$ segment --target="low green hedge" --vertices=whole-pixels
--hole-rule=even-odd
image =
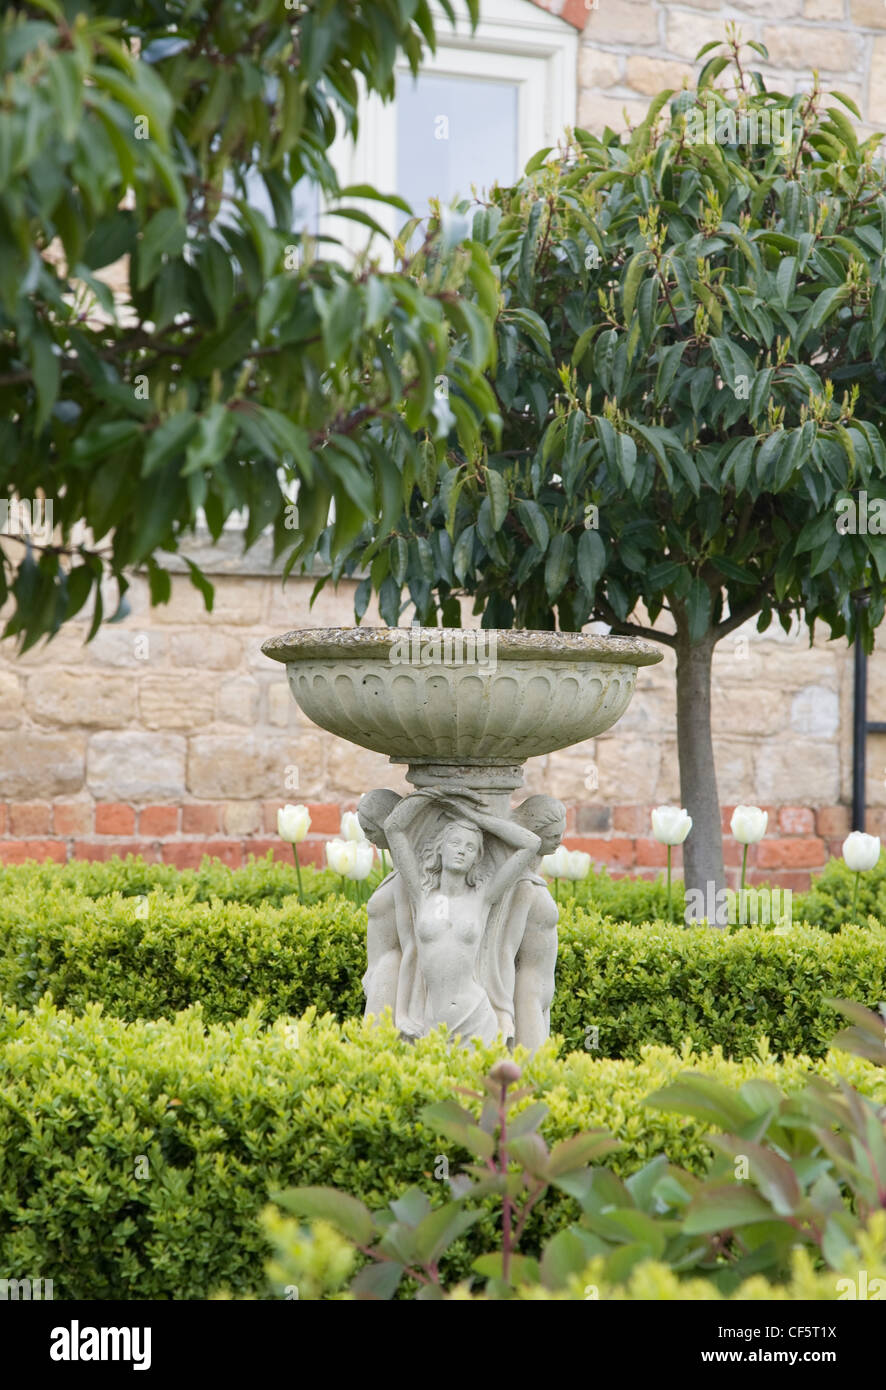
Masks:
[[[361,979],[365,969],[365,912],[337,895],[303,908],[290,896],[282,907],[196,899],[193,881],[174,894],[155,888],[140,901],[117,894],[92,898],[76,892],[64,875],[44,870],[9,887],[0,901],[0,991],[8,1001],[30,1008],[48,991],[59,1005],[80,1011],[91,1001],[126,1020],[167,1016],[200,1003],[209,1022],[227,1022],[243,1016],[257,999],[265,1021],[314,1007],[343,1019],[363,1013]],[[570,1048],[583,1048],[613,1057],[636,1057],[644,1043],[680,1047],[686,1037],[700,1050],[720,1045],[729,1056],[752,1055],[762,1034],[777,1053],[800,1052],[822,1056],[838,1022],[825,998],[854,998],[874,1008],[886,995],[886,934],[852,927],[832,935],[811,927],[795,927],[783,937],[755,927],[725,933],[705,927],[684,928],[658,923],[637,927],[621,925],[568,902],[563,904],[552,1026]]]
[[[57,885],[83,896],[98,898],[117,892],[125,896],[145,895],[156,889],[181,893],[194,902],[225,901],[256,905],[266,903],[279,907],[296,898],[297,880],[292,864],[274,861],[269,855],[234,870],[207,856],[198,870],[179,870],[170,865],[150,864],[134,856],[102,862],[73,861],[61,866],[52,863],[0,866],[0,897],[20,889],[41,891]],[[840,859],[832,859],[807,893],[794,893],[792,903],[794,922],[811,922],[830,933],[854,921],[864,925],[869,915],[886,923],[886,852],[876,868],[860,877],[856,917],[851,911],[855,877]],[[570,903],[616,921],[642,925],[665,917],[666,891],[662,875],[654,882],[629,878],[614,879],[604,867],[577,884],[561,883],[558,888],[561,905]],[[340,878],[330,871],[305,866],[302,873],[306,902],[318,902],[340,891]],[[683,922],[684,902],[681,880],[674,880],[673,916]],[[381,875],[377,869],[369,881],[373,886]]]
[[[0,897],[21,891],[45,892],[56,888],[96,900],[116,892],[125,897],[145,895],[155,890],[181,894],[192,902],[208,902],[216,899],[254,905],[265,903],[280,907],[289,900],[297,901],[297,881],[294,864],[272,860],[270,853],[259,860],[250,855],[250,862],[244,867],[233,869],[206,855],[199,869],[178,869],[171,865],[149,863],[137,856],[115,857],[103,862],[72,860],[62,865],[50,862],[0,866]],[[303,866],[302,877],[306,903],[320,901],[340,890],[340,877],[329,870]],[[377,869],[369,882],[377,881],[380,875]]]
[[[9,1275],[53,1278],[57,1297],[96,1299],[204,1298],[223,1286],[236,1295],[264,1293],[267,1249],[256,1218],[271,1191],[291,1185],[327,1184],[358,1195],[375,1208],[416,1183],[440,1203],[443,1184],[433,1177],[442,1153],[454,1173],[465,1156],[422,1126],[421,1106],[452,1094],[453,1084],[475,1085],[496,1057],[495,1049],[452,1050],[439,1032],[411,1047],[398,1041],[394,1029],[308,1017],[265,1028],[257,1012],[228,1026],[206,1026],[198,1009],[173,1019],[127,1024],[93,1007],[77,1017],[44,1002],[32,1011],[0,1009],[5,1078],[0,1097],[0,1265]],[[551,1141],[597,1125],[610,1129],[624,1145],[610,1160],[617,1171],[628,1174],[661,1150],[675,1162],[701,1172],[707,1158],[701,1122],[643,1107],[641,1099],[691,1065],[736,1087],[753,1075],[797,1091],[803,1084],[806,1059],[762,1056],[737,1062],[649,1047],[637,1063],[599,1059],[581,1051],[558,1058],[551,1043],[526,1063],[526,1080],[544,1091],[550,1112],[543,1129]],[[841,1073],[862,1091],[886,1101],[886,1077],[868,1062],[835,1053],[814,1068],[831,1078]],[[528,1230],[529,1249],[575,1216],[569,1198],[556,1197],[537,1209]],[[452,1275],[464,1275],[472,1258],[494,1240],[491,1216],[473,1228],[453,1254]]]

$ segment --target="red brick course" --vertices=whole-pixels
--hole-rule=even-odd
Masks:
[[[0,862],[11,864],[21,864],[31,859],[41,863],[48,859],[64,863],[68,855],[64,842],[51,840],[23,840],[0,840]]]
[[[198,868],[205,854],[219,859],[231,868],[240,867],[244,861],[244,842],[218,839],[171,842],[163,845],[163,862],[172,864],[178,868]]]
[[[651,814],[649,808],[642,806],[614,806],[612,814],[613,829],[633,835],[649,835],[651,828]]]
[[[92,803],[70,802],[72,803],[56,802],[53,806],[53,830],[56,836],[88,835],[92,833],[94,822],[94,809]]]
[[[129,805],[114,803],[98,803],[95,808],[95,833],[103,835],[130,836],[135,834],[135,811]]]
[[[609,865],[626,868],[631,866],[634,861],[634,842],[626,838],[613,838],[609,839],[573,837],[567,836],[564,842],[569,850],[580,850],[589,854],[594,862],[604,862]]]
[[[826,858],[825,843],[816,837],[807,839],[765,839],[757,845],[756,866],[762,869],[814,868],[823,867]]]
[[[832,836],[845,836],[849,833],[850,825],[850,812],[848,806],[832,806],[817,809],[816,822],[818,834],[823,837]]]
[[[161,805],[144,807],[139,813],[138,827],[140,835],[153,836],[160,838],[166,838],[177,834],[179,818],[179,808],[174,806],[166,806]]]
[[[74,840],[72,858],[96,861],[106,861],[115,856],[124,858],[128,855],[140,856],[148,863],[160,863],[160,856],[156,845],[138,840],[110,841]]]
[[[778,819],[778,827],[785,835],[813,835],[815,831],[815,813],[811,808],[799,807],[782,807],[779,812]]]
[[[188,835],[193,834],[206,836],[216,834],[219,828],[221,805],[209,803],[192,803],[183,805],[182,810],[181,830],[183,834]]]
[[[44,802],[32,802],[30,803],[10,803],[9,811],[10,834],[18,838],[26,838],[50,834],[51,804]]]

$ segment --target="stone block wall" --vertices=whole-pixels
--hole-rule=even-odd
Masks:
[[[209,852],[234,866],[270,849],[286,860],[291,852],[276,838],[276,810],[289,800],[311,807],[312,835],[302,847],[303,862],[322,862],[324,843],[365,790],[378,785],[408,791],[402,768],[324,733],[302,716],[290,695],[283,667],[262,656],[261,643],[269,635],[299,627],[351,624],[353,583],[322,592],[311,611],[309,581],[292,579],[284,588],[271,573],[215,574],[215,606],[210,614],[185,575],[174,574],[171,603],[151,611],[143,582],[132,584],[132,616],[104,629],[85,647],[86,619],[69,624],[54,642],[17,657],[9,644],[0,644],[0,861],[108,857],[129,852],[187,867]],[[758,634],[750,624],[720,644],[714,670],[714,735],[725,830],[734,804],[747,801],[770,809],[769,834],[750,856],[751,878],[800,889],[839,847],[850,825],[852,661],[845,644],[772,633]],[[657,875],[664,864],[664,850],[650,837],[650,807],[680,800],[676,744],[673,652],[666,648],[662,664],[641,670],[632,704],[616,728],[595,740],[527,763],[525,794],[544,791],[563,799],[569,810],[567,843],[620,873]],[[886,737],[869,740],[868,830],[886,835]],[[870,660],[870,717],[886,718],[886,649]],[[727,837],[726,856],[733,878],[737,873],[739,850]]]
[[[808,88],[815,68],[824,86],[849,95],[862,113],[865,131],[886,127],[886,7],[881,0],[780,0],[776,6],[769,0],[593,0],[580,40],[578,124],[598,132],[606,124],[621,130],[625,111],[632,122],[645,115],[649,98],[667,86],[679,90],[697,69],[693,59],[704,43],[723,38],[727,22],[736,21],[744,40],[755,40],[767,46],[770,62],[754,59],[753,66],[763,74],[769,88],[792,94]]]

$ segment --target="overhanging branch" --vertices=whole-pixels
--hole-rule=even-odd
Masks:
[[[603,620],[609,623],[614,635],[623,636],[635,636],[662,643],[676,649],[676,639],[674,635],[637,624],[623,622],[618,619],[608,603],[604,600],[599,600],[596,606]]]

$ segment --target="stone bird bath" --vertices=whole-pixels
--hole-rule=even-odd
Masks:
[[[553,852],[565,832],[565,809],[550,796],[532,796],[511,811],[510,795],[522,785],[524,760],[594,737],[617,723],[633,696],[639,667],[660,662],[662,653],[643,639],[563,633],[417,628],[299,629],[265,641],[262,652],[286,665],[290,689],[301,710],[317,725],[351,742],[408,765],[406,777],[416,790],[402,798],[389,789],[369,791],[357,809],[368,838],[390,852],[394,868],[368,901],[368,967],[363,981],[367,1016],[377,1016],[388,1006],[403,1036],[412,1040],[445,1023],[451,1037],[495,1039],[536,1048],[548,1035],[557,946],[557,908],[538,869],[540,856]]]

